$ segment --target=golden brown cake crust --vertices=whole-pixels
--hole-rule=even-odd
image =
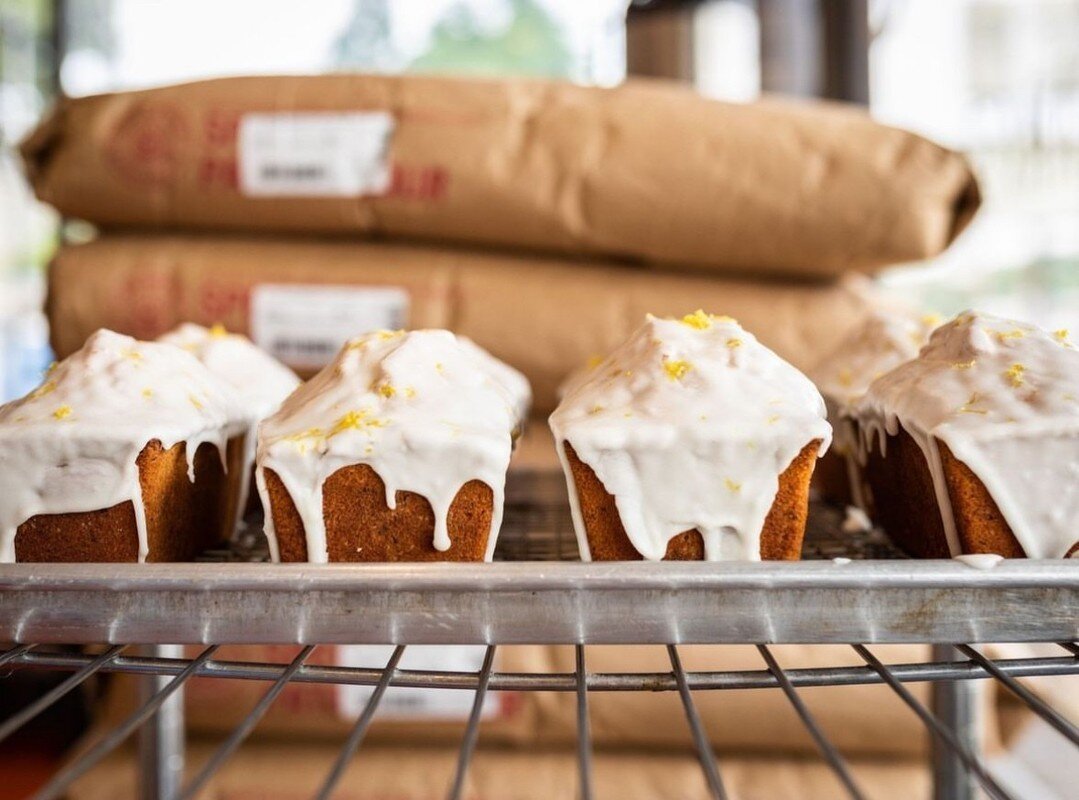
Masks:
[[[947,558],[951,556],[929,466],[922,449],[901,426],[897,435],[887,437],[886,446],[887,457],[883,457],[875,447],[871,447],[865,472],[872,491],[877,520],[892,540],[909,555],[921,558]],[[1026,556],[986,488],[968,467],[954,456],[942,441],[937,443],[962,553],[996,553],[1008,558]]]
[[[484,561],[494,506],[494,494],[490,487],[478,480],[470,480],[459,490],[449,510],[447,521],[451,543],[448,551],[434,549],[433,539],[435,519],[430,503],[422,495],[405,491],[396,492],[396,509],[389,509],[385,501],[385,484],[369,465],[357,464],[339,469],[326,479],[323,488],[323,509],[330,562]],[[306,562],[308,557],[304,525],[292,499],[280,478],[272,469],[265,469],[265,478],[281,562]]]
[[[781,475],[777,495],[765,520],[760,539],[761,558],[765,560],[800,560],[808,509],[809,486],[821,441],[816,440],[806,445]],[[630,541],[619,516],[614,496],[610,494],[591,468],[582,462],[568,442],[562,442],[576,489],[592,559],[597,561],[620,560],[640,560],[644,559]],[[663,560],[704,560],[703,536],[696,529],[682,532],[670,540]]]
[[[944,443],[938,440],[938,447],[961,548],[964,554],[993,553],[1009,558],[1025,558],[1026,554],[987,489],[966,464],[955,457]]]
[[[185,442],[181,442],[166,450],[159,440],[151,440],[137,458],[143,502],[145,509],[150,562],[170,562],[189,561],[208,548],[217,545],[229,527],[228,490],[219,453],[212,444],[202,443],[195,455],[195,483],[189,481]],[[88,512],[34,516],[19,526],[15,540],[16,562],[135,562],[138,558],[138,537],[133,503],[126,501],[108,508]]]

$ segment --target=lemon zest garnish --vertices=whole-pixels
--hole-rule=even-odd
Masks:
[[[1025,367],[1019,363],[1013,363],[1008,370],[1003,373],[1013,387],[1019,387],[1025,384],[1024,377]]]
[[[440,373],[440,374],[444,372],[444,368],[442,362],[436,362],[434,366],[436,371]]]
[[[591,407],[588,412],[590,415],[594,415],[600,413],[604,410],[603,406],[598,404]]]
[[[387,341],[398,337],[404,334],[404,330],[378,330],[375,335],[381,341]]]
[[[58,420],[62,420],[69,417],[72,413],[72,408],[68,405],[61,405],[53,411],[53,417]]]
[[[148,387],[143,389],[141,393],[144,398],[150,398],[153,394],[153,390]]]
[[[681,322],[689,327],[699,330],[704,330],[712,327],[712,318],[701,309],[697,310],[682,317]]]
[[[367,409],[361,409],[347,412],[337,420],[327,436],[331,437],[346,430],[362,430],[366,431],[375,428],[384,427],[385,421],[370,416],[371,412]]]
[[[203,409],[203,405],[201,401],[193,394],[189,394],[188,397],[189,400],[194,407],[199,410]]]
[[[921,315],[921,322],[923,326],[930,328],[934,328],[938,326],[943,322],[943,318],[939,313],[932,312]]]
[[[395,396],[397,392],[396,388],[391,383],[382,383],[376,388],[379,394],[386,398],[391,398]]]
[[[732,337],[726,340],[726,346],[730,349],[736,349],[740,347],[743,343],[741,339],[736,337]]]
[[[966,362],[956,362],[952,364],[952,368],[958,370],[966,370],[972,368],[976,364],[976,360],[977,359],[973,358]]]
[[[767,422],[769,425],[774,424],[781,419],[780,415],[772,415],[767,418]]]
[[[692,364],[685,360],[670,360],[663,358],[663,369],[670,380],[681,380],[692,368]]]
[[[1005,343],[1011,339],[1018,339],[1027,336],[1026,332],[1018,328],[1014,328],[1009,331],[1002,332],[1000,331],[996,332],[996,337],[1000,343]]]
[[[56,389],[56,383],[53,381],[47,381],[36,389],[29,395],[30,399],[36,399],[49,394]]]
[[[1065,345],[1069,344],[1069,330],[1064,328],[1054,331],[1052,334],[1057,341]]]
[[[126,359],[136,363],[142,361],[142,354],[137,350],[133,348],[126,349],[121,352],[121,356]]]
[[[840,385],[844,387],[848,387],[852,386],[854,379],[852,371],[849,369],[845,368],[840,370],[837,375],[837,379]]]
[[[283,437],[287,441],[297,442],[304,439],[315,438],[319,438],[323,437],[323,432],[321,428],[313,427],[301,432],[300,432]]]
[[[724,479],[724,483],[727,489],[732,492],[738,492],[742,489],[742,484],[731,479],[728,477]]]
[[[624,418],[630,418],[634,415],[630,412],[626,412],[623,414]]]
[[[209,330],[210,337],[215,338],[224,338],[228,336],[228,330],[222,323],[218,322],[213,324]]]
[[[404,393],[407,398],[412,398],[416,396],[416,390],[412,387],[407,387],[404,389]]]
[[[586,365],[586,369],[590,370],[594,369],[602,363],[604,359],[603,356],[592,354],[588,359]]]

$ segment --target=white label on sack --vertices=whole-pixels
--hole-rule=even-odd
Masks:
[[[475,691],[401,687],[389,687],[378,706],[377,717],[383,719],[413,720],[417,719],[440,720],[468,719]],[[482,666],[486,648],[481,645],[457,645],[447,646],[421,645],[408,647],[398,665],[398,669],[478,672]],[[336,647],[338,666],[368,667],[383,668],[393,653],[394,647],[377,645],[344,645]],[[371,686],[338,685],[337,709],[340,716],[354,720],[361,712],[374,690]],[[488,717],[495,715],[499,707],[497,693],[487,694],[482,715]]]
[[[347,340],[374,330],[403,328],[407,323],[410,296],[404,288],[282,284],[263,284],[253,287],[250,303],[250,324],[252,337],[257,345],[289,366],[299,369],[318,369],[330,362]]]
[[[389,161],[390,143],[395,124],[393,116],[386,111],[336,113],[330,112],[262,113],[246,114],[241,118],[238,133],[238,166],[240,191],[247,195],[265,197],[305,196],[312,197],[351,197],[383,194],[389,189],[391,175]]]

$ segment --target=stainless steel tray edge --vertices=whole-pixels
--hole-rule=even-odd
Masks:
[[[465,564],[307,565],[243,564],[0,564],[0,640],[52,643],[472,643],[775,643],[1069,641],[1079,638],[1079,561],[1012,560],[983,571],[955,561],[874,560],[837,563],[830,561],[739,563],[596,563],[552,562]]]

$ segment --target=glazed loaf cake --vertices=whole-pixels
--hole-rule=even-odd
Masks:
[[[825,499],[842,504],[854,504],[868,512],[872,510],[856,455],[856,443],[853,427],[847,416],[849,408],[862,396],[874,380],[900,364],[916,357],[932,331],[943,320],[935,315],[916,316],[899,312],[890,312],[880,309],[871,314],[844,339],[835,349],[823,358],[809,374],[824,398],[834,433],[832,448],[819,460],[813,483]]]
[[[259,507],[257,492],[250,491],[258,423],[276,411],[284,400],[300,385],[300,379],[290,369],[261,349],[245,336],[229,332],[219,324],[209,328],[191,323],[184,323],[160,337],[159,341],[181,347],[196,357],[216,376],[231,387],[240,400],[242,416],[232,422],[244,428],[244,444],[240,467],[230,472],[230,481],[232,515],[238,524],[246,513],[256,512]]]
[[[748,560],[800,558],[808,505],[808,487],[816,460],[832,437],[822,398],[808,378],[770,351],[731,319],[697,312],[678,320],[649,317],[630,339],[584,376],[576,378],[549,420],[566,475],[580,553],[585,560]]]
[[[92,335],[83,348],[52,368],[43,383],[26,397],[0,407],[0,561],[115,562],[192,560],[200,551],[221,541],[230,530],[226,468],[240,461],[244,428],[235,422],[242,415],[238,399],[193,356],[170,345],[142,342],[103,329]]]
[[[1008,557],[1063,558],[1079,539],[1079,353],[1064,329],[1049,333],[1037,327],[977,312],[966,312],[935,331],[919,356],[877,379],[849,412],[858,429],[859,458],[864,465],[880,523],[897,544],[913,556],[946,557],[962,554],[993,553]]]
[[[266,514],[266,532],[274,560],[320,562],[393,561],[482,561],[492,557],[501,522],[505,476],[514,440],[527,413],[530,393],[526,379],[467,340],[443,330],[381,331],[349,341],[331,364],[295,392],[259,427],[256,476]]]

